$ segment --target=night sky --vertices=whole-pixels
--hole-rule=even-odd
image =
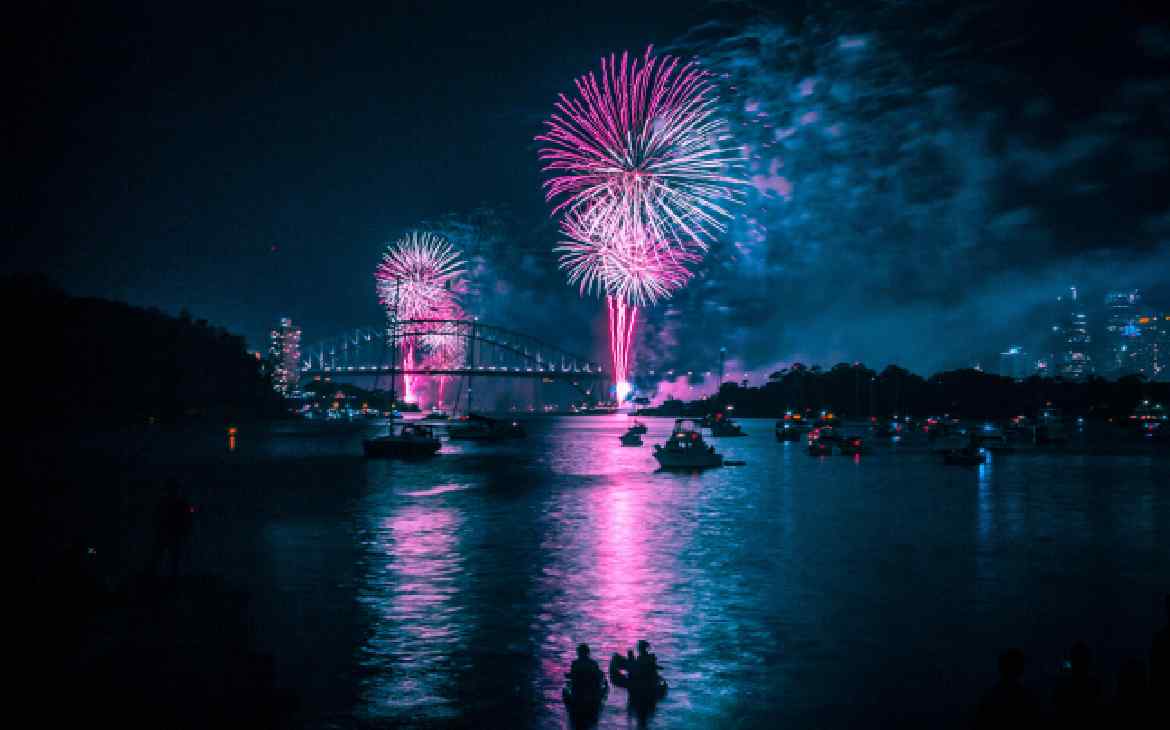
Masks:
[[[749,157],[747,201],[688,289],[648,314],[636,356],[641,366],[708,363],[721,345],[739,362],[761,372],[780,362],[862,360],[877,367],[893,360],[921,371],[959,364],[1038,334],[1042,307],[1072,283],[1097,297],[1108,288],[1143,288],[1156,305],[1170,301],[1170,25],[1153,11],[1110,2],[1088,14],[1075,4],[981,3],[962,10],[951,2],[790,3],[780,13],[744,3],[547,3],[468,10],[462,3],[391,3],[367,13],[323,3],[287,6],[57,6],[10,24],[8,45],[19,54],[6,167],[15,186],[6,269],[45,272],[72,293],[108,297],[200,316],[244,335],[257,348],[277,316],[301,322],[307,343],[380,320],[371,274],[383,246],[410,227],[427,224],[449,234],[474,263],[472,312],[595,356],[604,346],[600,304],[566,286],[551,250],[558,237],[543,200],[534,138],[556,95],[610,52],[654,46],[695,56],[720,76],[726,116]]]

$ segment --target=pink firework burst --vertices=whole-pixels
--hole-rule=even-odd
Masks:
[[[577,97],[560,96],[539,140],[547,144],[538,154],[551,176],[545,183],[546,198],[557,202],[552,212],[601,204],[645,228],[650,239],[681,245],[683,249],[702,248],[724,227],[723,220],[731,215],[727,206],[740,200],[740,179],[730,174],[742,160],[742,151],[724,143],[728,136],[726,124],[717,114],[717,97],[713,76],[693,63],[682,64],[672,56],[654,57],[649,47],[640,61],[625,54],[602,59],[600,77],[591,73],[576,80]]]
[[[550,177],[545,184],[546,198],[562,216],[561,228],[567,239],[557,246],[561,267],[582,293],[593,292],[606,296],[614,374],[619,401],[630,388],[628,377],[637,307],[652,303],[683,286],[692,275],[689,266],[697,261],[730,215],[729,204],[740,202],[742,180],[734,174],[742,161],[742,151],[727,143],[727,125],[716,113],[718,101],[712,74],[671,56],[655,57],[649,47],[640,61],[626,53],[601,60],[600,76],[590,73],[576,80],[577,97],[560,96],[539,140],[547,145],[538,152]]]
[[[632,306],[645,306],[669,297],[673,291],[682,287],[693,275],[688,266],[702,260],[697,251],[652,237],[647,229],[629,221],[628,217],[597,209],[605,207],[596,205],[587,211],[568,210],[563,217],[561,228],[566,237],[554,250],[560,254],[560,267],[566,271],[569,283],[577,285],[582,294],[590,293],[612,297]]]
[[[445,238],[430,232],[411,231],[388,247],[375,271],[376,286],[379,299],[391,315],[396,314],[398,320],[407,320],[436,318],[439,313],[456,301],[464,272],[463,261]]]
[[[399,321],[407,320],[446,319],[451,311],[458,311],[458,294],[463,288],[463,263],[458,254],[444,237],[430,232],[412,231],[399,239],[388,247],[375,271],[376,287],[379,299],[387,309],[388,316]],[[418,336],[409,336],[402,339],[402,365],[405,370],[413,369]],[[409,401],[415,400],[412,376],[403,374],[404,398]],[[420,329],[416,324],[411,330]]]

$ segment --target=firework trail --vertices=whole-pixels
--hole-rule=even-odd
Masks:
[[[457,306],[457,296],[463,287],[464,267],[459,255],[443,237],[427,231],[411,231],[388,247],[375,271],[376,286],[379,299],[387,309],[388,316],[396,320],[444,319],[444,313]],[[403,339],[403,369],[413,368],[417,339],[415,335]],[[412,377],[404,374],[404,400],[414,400]]]
[[[456,368],[465,363],[466,354],[466,343],[465,338],[455,333],[450,325],[438,324],[432,327],[424,327],[428,332],[420,337],[419,345],[425,352],[423,363],[425,367],[440,370]],[[467,316],[458,303],[452,301],[435,316],[444,320],[464,320]],[[444,392],[448,376],[439,374],[435,379],[435,407],[444,408]]]
[[[640,61],[625,54],[602,59],[600,76],[591,73],[576,80],[577,97],[560,96],[539,140],[547,145],[538,152],[544,171],[553,174],[545,183],[546,198],[562,216],[562,231],[568,239],[557,246],[563,268],[582,293],[595,292],[607,297],[612,357],[619,401],[629,389],[630,348],[638,306],[649,305],[685,284],[691,275],[687,265],[698,262],[712,239],[724,230],[724,219],[730,217],[729,204],[740,202],[739,178],[732,176],[742,157],[722,144],[728,137],[726,125],[717,114],[718,99],[711,73],[671,56],[654,57],[649,47]]]

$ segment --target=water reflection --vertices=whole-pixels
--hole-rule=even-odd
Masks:
[[[692,606],[692,594],[677,555],[686,547],[693,529],[690,476],[651,481],[644,475],[609,476],[588,488],[561,491],[547,513],[542,550],[548,562],[536,593],[545,597],[533,626],[534,640],[540,643],[541,669],[539,679],[545,712],[560,720],[559,693],[576,643],[587,642],[604,670],[612,652],[624,653],[640,639],[647,638],[661,657],[677,658],[683,633],[682,619]],[[614,688],[606,712],[612,720],[624,716],[625,691]]]
[[[371,633],[361,653],[367,680],[363,683],[364,713],[369,718],[443,718],[457,716],[451,675],[454,658],[465,653],[467,632],[458,595],[462,589],[464,559],[458,544],[463,516],[458,510],[438,503],[412,500],[409,495],[401,495],[402,503],[384,510],[372,509],[369,516],[377,521],[369,547],[371,551],[368,579],[360,597],[372,613]],[[462,489],[458,485],[446,485],[450,488],[428,490],[431,495]],[[393,495],[383,494],[374,498],[381,503],[394,503]]]

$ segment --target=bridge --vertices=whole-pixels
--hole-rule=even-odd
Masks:
[[[402,375],[530,378],[565,381],[579,387],[582,381],[599,382],[610,377],[601,363],[566,351],[537,338],[506,328],[482,323],[477,320],[431,319],[393,321],[385,326],[361,328],[302,349],[302,378],[345,376],[397,376]],[[399,344],[404,341],[422,341],[429,349],[443,348],[456,356],[436,367],[403,367],[393,353],[402,351]]]

